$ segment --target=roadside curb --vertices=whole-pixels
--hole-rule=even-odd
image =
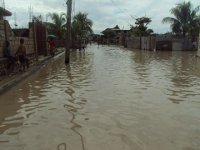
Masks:
[[[0,86],[0,95],[2,94],[11,88],[16,85],[20,82],[28,77],[32,74],[39,70],[50,58],[51,60],[51,57],[49,57],[45,58],[46,59],[39,61],[41,62],[37,62],[34,66],[32,66],[31,70],[22,74],[14,79],[11,80],[4,84]]]
[[[48,57],[40,61],[36,62],[36,64],[35,64],[31,67],[30,71],[24,73],[18,76],[14,79],[11,79],[11,80],[7,82],[2,85],[0,85],[0,95],[1,95],[5,92],[9,90],[9,89],[13,87],[22,81],[27,78],[32,74],[38,71],[39,71],[40,68],[48,62],[48,60],[49,60],[53,57],[49,56]],[[61,51],[57,53],[56,53],[55,57],[56,56],[64,52],[65,51]]]

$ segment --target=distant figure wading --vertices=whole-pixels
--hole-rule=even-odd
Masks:
[[[55,50],[56,46],[54,40],[53,42],[53,38],[50,38],[50,41],[47,43],[49,43],[50,55],[53,56],[55,55]]]

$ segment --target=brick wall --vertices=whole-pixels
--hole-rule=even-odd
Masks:
[[[22,37],[9,37],[10,44],[12,52],[13,56],[14,55],[18,48],[20,42],[19,42],[21,38]],[[24,40],[24,45],[26,48],[26,50],[27,54],[31,54],[34,53],[33,40],[29,38],[23,38]]]
[[[3,51],[4,45],[6,38],[7,36],[7,38],[10,42],[11,50],[11,54],[14,55],[18,48],[19,44],[19,42],[22,37],[16,37],[12,31],[12,30],[7,20],[0,20],[0,58],[3,57]],[[27,54],[31,54],[34,53],[34,48],[33,35],[33,31],[31,25],[29,29],[30,30],[29,35],[29,37],[23,37],[24,40],[24,44],[26,48],[27,52]]]

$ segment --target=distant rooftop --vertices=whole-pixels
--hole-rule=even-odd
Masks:
[[[0,19],[3,19],[4,16],[11,16],[13,14],[11,12],[1,7],[0,8]]]

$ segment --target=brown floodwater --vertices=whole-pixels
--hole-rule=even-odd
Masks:
[[[64,65],[64,55],[57,56],[41,68],[41,70],[0,96],[0,150],[200,150],[200,59],[195,57],[195,52],[155,52],[131,50],[126,49],[115,46],[103,46],[91,45],[84,51],[71,52],[71,63],[68,67]]]

